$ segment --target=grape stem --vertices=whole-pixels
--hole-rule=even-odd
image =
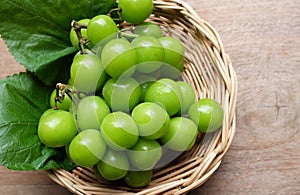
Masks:
[[[58,110],[58,106],[57,103],[59,102],[61,103],[65,97],[65,95],[69,96],[69,97],[76,105],[79,101],[80,100],[76,97],[80,97],[79,96],[79,92],[75,90],[71,87],[68,85],[60,83],[57,83],[56,86],[56,91],[55,100],[54,109],[57,110]],[[78,94],[77,96],[74,96],[74,94]]]
[[[109,11],[107,15],[107,16],[111,17],[114,21],[119,21],[117,22],[122,23],[123,19],[122,20],[121,13],[122,9],[118,7],[116,8],[114,8]],[[113,18],[112,16],[113,12],[116,12],[118,16],[117,18]]]
[[[80,23],[74,20],[71,23],[71,27],[73,27],[79,41],[79,47],[81,54],[86,54],[86,52],[84,50],[84,46],[88,47],[89,39],[88,41],[87,37],[83,37],[81,33],[81,29],[87,29],[87,25],[85,24]]]
[[[114,8],[109,11],[107,15],[110,16],[111,16],[113,12],[117,12],[120,17],[121,8],[117,7],[118,8]]]
[[[139,37],[139,35],[135,34],[134,35],[134,30],[132,26],[130,27],[119,30],[118,34],[118,38],[127,37],[125,38],[133,39]]]

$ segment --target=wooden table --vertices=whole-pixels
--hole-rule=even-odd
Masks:
[[[216,173],[202,186],[190,194],[196,194],[200,193],[205,194],[300,194],[300,52],[300,0],[283,1],[279,0],[258,0],[254,1],[238,0],[212,0],[208,1],[186,0],[189,4],[193,6],[199,15],[211,23],[218,31],[223,41],[226,50],[230,55],[238,77],[238,88],[239,92],[237,106],[237,132],[232,145]],[[0,194],[69,194],[69,192],[51,181],[44,172],[34,171],[23,172],[17,171],[11,171],[1,166],[0,171]],[[8,53],[4,44],[0,41],[0,78],[23,70]]]

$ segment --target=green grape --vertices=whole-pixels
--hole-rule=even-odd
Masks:
[[[133,146],[137,142],[139,137],[138,130],[138,129],[134,121],[128,114],[121,112],[115,112],[108,114],[103,120],[101,124],[101,132],[104,139],[108,146],[113,149],[118,151],[128,149]]]
[[[97,15],[90,20],[87,26],[87,34],[88,38],[94,46],[95,45],[96,45],[102,41],[106,38],[117,33],[118,32],[118,28],[116,24],[113,20],[113,19],[106,15]]]
[[[77,122],[78,126],[81,130],[90,129],[99,129],[100,131],[100,125],[103,119],[106,115],[110,113],[110,110],[108,106],[105,101],[101,98],[97,96],[88,96],[80,101],[78,105],[77,112]]]
[[[101,160],[104,155],[106,151],[106,145],[103,139],[99,130],[89,129],[82,131],[77,135],[75,136],[69,145],[69,153],[71,160],[79,166],[88,167],[95,165]]]
[[[188,116],[197,124],[199,132],[208,133],[213,132],[217,130],[222,126],[224,114],[224,111],[221,105],[216,101],[212,99],[208,98],[204,98],[199,100],[192,104],[188,111]]]
[[[99,57],[97,55],[88,53],[90,54],[82,54],[75,57],[71,66],[70,73],[71,81],[76,89],[77,90],[81,92],[88,93],[94,92],[100,89],[103,85],[106,80],[107,76],[104,70],[104,68]]]
[[[145,101],[150,102],[157,103],[163,106],[166,110],[170,116],[172,116],[179,112],[181,108],[181,104],[182,96],[180,89],[176,82],[170,79],[164,78],[166,79],[161,79],[152,84],[147,90],[145,96]]]
[[[146,36],[141,36],[136,38],[132,41],[132,45],[134,49],[135,48],[137,56],[137,70],[141,72],[147,73],[152,72],[156,70],[161,66],[162,62],[164,59],[164,49],[158,40],[154,37],[145,35]]]
[[[119,0],[118,5],[120,7],[121,11],[121,15],[122,19],[132,24],[137,24],[141,23],[150,16],[153,10],[154,5],[152,0]]]
[[[165,109],[155,103],[149,102],[143,102],[135,107],[132,112],[132,117],[136,123],[138,127],[139,133],[140,136],[146,139],[152,139],[154,140],[162,137],[168,131],[170,120],[170,118],[168,114]]]
[[[106,73],[112,77],[113,78],[117,78],[121,77],[130,76],[134,73],[137,60],[136,53],[135,49],[133,49],[129,41],[124,38],[119,38],[111,40],[103,47],[103,48],[101,52],[101,59],[103,64],[105,68]]]
[[[131,164],[132,166],[138,170],[149,170],[153,169],[158,161],[161,157],[162,155],[162,149],[160,145],[157,141],[153,140],[145,140],[147,139],[140,138],[136,144],[133,147],[132,146],[128,152],[128,157]]]
[[[62,110],[55,110],[53,111],[45,111],[48,112],[41,116],[41,119],[39,120],[38,127],[38,136],[42,143],[49,147],[53,147],[55,148],[64,146],[70,142],[77,133],[77,129],[76,126],[75,121],[72,114],[66,111]]]
[[[128,172],[124,178],[125,183],[130,187],[142,187],[146,186],[150,183],[152,178],[153,172],[152,170],[148,170],[144,171],[128,171]]]
[[[165,52],[165,56],[164,60],[163,60],[165,64],[173,66],[179,70],[179,71],[183,71],[183,63],[182,63],[184,58],[185,48],[181,41],[173,37],[167,36],[165,36],[158,39],[163,47]]]
[[[115,181],[110,181],[104,178],[100,173],[97,167],[97,164],[93,166],[93,172],[97,180],[101,182],[109,183],[113,184],[114,182]]]
[[[181,117],[174,117],[176,118],[172,118],[170,124],[169,129],[165,135],[160,139],[161,143],[165,145],[169,148],[175,151],[186,151],[192,148],[196,140],[198,133],[197,127],[193,121],[187,118]]]
[[[141,96],[141,88],[139,84],[136,80],[131,77],[124,77],[126,78],[121,78],[117,80],[112,78],[107,81],[104,86],[102,90],[102,93],[104,98],[109,105],[113,111],[117,111],[130,112],[133,108],[135,106],[140,102]]]
[[[79,40],[77,35],[73,27],[72,26],[70,33],[70,39],[72,46],[78,50],[80,49],[79,44]],[[78,23],[87,25],[89,23],[90,19],[82,19],[78,21]],[[82,38],[83,37],[87,37],[87,30],[86,28],[82,28],[81,31]]]
[[[160,26],[151,22],[143,22],[143,23],[135,27],[134,32],[133,30],[134,34],[136,34],[142,36],[146,35],[148,36],[152,36],[156,38],[159,38],[163,36],[163,34],[161,28],[159,27]]]
[[[64,110],[69,111],[70,107],[71,107],[72,101],[68,95],[66,93],[62,101],[61,102],[57,101],[57,107],[60,109]],[[53,109],[55,106],[55,100],[56,94],[56,90],[55,88],[51,94],[50,99],[50,105]]]
[[[187,112],[192,104],[196,101],[196,96],[195,92],[193,88],[189,83],[182,81],[178,81],[176,82],[180,89],[182,94],[182,100],[181,109],[181,113],[179,114],[183,114],[187,113]]]
[[[107,150],[104,156],[101,161],[97,164],[97,168],[99,172],[103,178],[110,181],[117,180],[122,178],[127,174],[129,167],[129,161],[128,161],[126,153],[125,153],[122,151],[117,151],[107,148]]]

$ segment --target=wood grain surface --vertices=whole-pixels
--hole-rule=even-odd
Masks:
[[[238,77],[237,127],[237,132],[233,142],[220,167],[208,181],[189,194],[300,194],[300,83],[300,0],[294,0],[285,1],[279,0],[212,0],[208,1],[198,0],[186,0],[196,11],[200,16],[211,23],[217,30],[222,38],[225,49],[230,56]],[[68,191],[51,181],[44,172],[36,171],[14,171],[8,170],[4,167],[0,167],[0,194],[70,194]],[[24,70],[10,55],[4,43],[0,41],[0,78]]]

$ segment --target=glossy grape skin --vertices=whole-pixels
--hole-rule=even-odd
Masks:
[[[170,79],[164,78],[166,79],[161,79],[152,84],[147,90],[145,94],[145,101],[150,102],[157,103],[163,106],[166,110],[170,116],[172,116],[179,112],[181,108],[181,103],[182,95],[179,87],[176,83],[176,82]]]
[[[101,124],[101,132],[104,139],[108,146],[113,149],[118,151],[128,149],[133,146],[137,142],[139,137],[138,130],[138,129],[133,119],[127,114],[123,112],[115,112],[108,114],[103,120]]]
[[[57,110],[53,108],[48,108],[50,109],[45,110],[42,114],[39,119],[39,121],[44,120],[42,119],[54,112],[61,111],[63,110]]]
[[[129,162],[127,158],[127,154],[122,151],[117,151],[107,148],[107,150],[104,156],[101,161],[97,164],[97,168],[99,172],[103,178],[109,181],[112,181],[117,180],[122,178],[127,174],[129,167]]]
[[[71,28],[70,35],[70,39],[72,46],[78,50],[80,49],[79,46],[79,40],[75,31],[74,28]],[[90,19],[82,19],[78,21],[78,23],[87,25],[89,23]],[[81,31],[82,38],[83,37],[87,37],[87,30],[86,28],[82,28]]]
[[[82,131],[77,135],[74,137],[69,146],[69,154],[72,161],[78,165],[84,167],[88,167],[92,166],[96,164],[101,160],[104,155],[106,151],[106,145],[103,139],[99,130],[92,129],[88,129],[83,131]]]
[[[115,181],[110,181],[104,178],[100,173],[97,167],[97,164],[92,167],[93,168],[93,172],[97,180],[101,182],[104,182],[113,184],[114,182]]]
[[[204,98],[199,100],[192,104],[188,111],[188,116],[197,124],[199,132],[208,133],[213,132],[217,130],[222,126],[224,114],[224,111],[220,103],[210,98]]]
[[[64,146],[70,142],[77,133],[77,129],[76,126],[75,121],[72,114],[66,111],[62,110],[53,110],[55,111],[51,111],[42,117],[42,120],[39,120],[38,129],[38,136],[42,143],[49,147],[53,147],[55,148]]]
[[[197,127],[193,121],[187,118],[181,117],[174,117],[176,118],[172,118],[170,124],[169,129],[167,132],[160,140],[162,144],[175,151],[186,151],[192,148],[196,140],[198,133]]]
[[[64,98],[60,103],[58,100],[57,105],[57,107],[60,109],[67,111],[69,111],[71,104],[72,106],[72,101],[68,95],[66,94],[65,94]],[[54,90],[53,90],[52,94],[51,92],[50,100],[49,100],[51,108],[54,108],[55,104],[56,89]]]
[[[164,49],[160,43],[156,38],[152,36],[145,35],[135,38],[132,42],[132,47],[136,50],[137,58],[137,70],[141,72],[146,73],[152,72],[156,70],[160,67],[165,56],[164,53]]]
[[[103,85],[107,77],[100,59],[97,55],[89,53],[90,54],[81,54],[75,57],[71,66],[70,73],[70,79],[76,89],[77,90],[81,92],[88,93],[94,92],[100,89]]]
[[[196,101],[196,96],[195,92],[193,88],[189,83],[182,81],[178,81],[176,82],[180,89],[182,94],[182,100],[181,109],[181,113],[179,114],[183,114],[187,113],[187,112],[192,104]]]
[[[130,149],[128,152],[128,157],[131,164],[134,167],[138,170],[148,170],[153,169],[160,158],[161,158],[162,154],[162,149],[159,143],[155,140],[149,140],[141,138],[140,138],[136,144],[132,147]]]
[[[153,140],[158,139],[165,135],[168,130],[170,122],[170,118],[168,114],[165,109],[155,103],[149,102],[143,102],[135,107],[132,112],[132,117],[136,123],[138,127],[139,131],[139,135],[145,139],[151,139]]]
[[[150,16],[153,10],[154,5],[152,0],[119,0],[118,5],[120,9],[121,7],[121,15],[122,19],[132,24],[137,24],[141,23]]]
[[[113,111],[117,111],[130,112],[133,108],[136,105],[140,102],[141,96],[141,88],[139,84],[136,80],[131,77],[127,77],[129,78],[121,78],[117,80],[115,79],[109,79],[105,84],[102,90],[102,93],[104,98]]]
[[[97,96],[88,96],[80,101],[78,105],[77,112],[77,122],[78,126],[81,130],[90,129],[99,129],[100,131],[100,125],[103,119],[106,115],[110,113],[110,109],[106,103],[103,99]]]
[[[162,30],[161,29],[158,25],[151,22],[143,22],[143,23],[135,27],[134,31],[134,35],[135,34],[142,36],[146,35],[148,36],[152,36],[156,38],[159,38],[163,36]]]
[[[163,47],[164,49],[165,54],[164,63],[175,67],[180,71],[183,71],[183,63],[182,63],[184,58],[185,48],[181,41],[173,37],[167,36],[165,36],[158,39]]]
[[[118,28],[116,24],[113,20],[113,19],[106,15],[97,15],[90,20],[87,26],[87,34],[88,38],[94,46],[95,45],[96,45],[102,41],[106,38],[117,33],[118,32]]]
[[[132,187],[142,187],[146,186],[150,183],[152,178],[153,172],[152,170],[147,170],[145,171],[128,171],[128,172],[124,178],[125,183],[129,186]]]
[[[103,48],[101,52],[101,59],[103,64],[105,68],[106,73],[113,78],[125,77],[125,76],[129,77],[133,74],[135,70],[135,66],[137,61],[136,50],[132,48],[131,44],[130,43],[127,39],[123,38],[116,38],[118,39],[113,39],[108,42]]]

